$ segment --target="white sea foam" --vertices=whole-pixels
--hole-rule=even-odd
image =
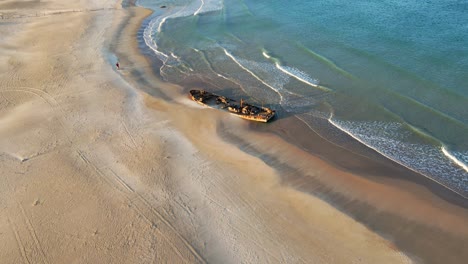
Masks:
[[[463,152],[455,151],[451,151],[452,155],[453,155],[459,160],[465,164],[468,164],[468,150],[467,150]]]
[[[290,81],[291,77],[290,75],[286,74],[278,69],[275,64],[265,62],[261,62],[237,58],[230,53],[224,48],[223,49],[226,55],[244,70],[256,79],[280,95],[280,104],[286,111],[291,112],[301,111],[306,108],[311,109],[309,108],[317,102],[314,98],[306,97],[300,94],[295,93],[284,88],[285,85]],[[265,58],[270,56],[264,51]],[[275,62],[276,58],[271,57]]]
[[[285,66],[280,65],[279,63],[275,63],[276,67],[283,72],[300,81],[304,83],[313,87],[328,90],[328,89],[323,88],[317,83],[319,83],[317,79],[314,79],[309,76],[305,73],[297,69],[291,67]]]
[[[193,1],[189,4],[184,6],[178,7],[174,7],[169,11],[160,16],[156,16],[152,18],[144,30],[143,37],[145,43],[150,49],[154,51],[155,55],[163,62],[163,64],[160,70],[162,70],[171,59],[171,56],[179,62],[179,58],[173,54],[169,55],[161,51],[158,46],[158,35],[162,32],[164,25],[168,19],[173,18],[183,17],[190,16],[222,9],[223,7],[223,0],[202,0],[200,5],[197,1]]]
[[[163,17],[159,23],[158,26],[157,31],[158,33],[161,32],[162,27],[165,22],[169,16],[165,16],[167,17]]]
[[[201,0],[201,4],[199,8],[194,12],[194,16],[198,15],[200,11],[201,11],[204,5],[204,0]]]
[[[468,167],[464,162],[460,160],[455,156],[451,153],[449,152],[445,146],[444,145],[441,149],[445,156],[451,160],[453,162],[462,168],[467,172],[468,172]]]
[[[201,1],[199,8],[192,14],[195,16],[200,15],[198,14],[204,13],[221,10],[223,7],[223,0],[200,0],[200,3]]]
[[[167,60],[168,55],[158,50],[158,46],[156,42],[153,38],[152,35],[153,30],[154,32],[154,25],[159,24],[157,20],[151,20],[144,30],[143,37],[144,40],[146,45],[147,46],[152,50],[153,50],[158,57],[159,58],[163,61]]]
[[[221,74],[217,73],[216,74],[217,76],[227,80],[232,81],[232,80],[225,76]]]
[[[153,17],[145,28],[143,33],[143,37],[146,45],[152,50],[153,50],[159,59],[165,63],[169,60],[169,55],[159,50],[157,42],[158,35],[162,30],[163,26],[167,20],[167,19],[171,18],[180,17],[188,14],[186,10],[188,6],[183,6],[185,7],[175,8],[171,11],[161,16],[157,16]]]
[[[467,198],[468,188],[468,180],[466,168],[460,169],[450,165],[449,160],[444,159],[445,154],[443,149],[437,148],[436,146],[405,142],[398,138],[402,133],[403,125],[399,123],[342,121],[333,119],[333,114],[328,120],[331,124],[361,143],[390,159],[426,177]],[[451,161],[458,160],[452,155]]]
[[[291,93],[284,88],[285,84],[289,82],[290,77],[282,74],[278,74],[277,69],[271,63],[261,62],[256,61],[247,59],[237,58],[238,62],[239,62],[246,68],[247,68],[253,72],[258,76],[265,82],[276,88],[284,96]]]
[[[237,82],[234,80],[219,73],[212,68],[210,64],[209,66],[210,70],[217,76],[222,78],[231,82],[238,84],[243,90],[242,85],[241,85]],[[202,51],[199,50],[195,48],[191,48],[196,52],[199,53],[204,59],[205,57],[205,56]],[[207,63],[208,64],[209,64],[208,60]]]
[[[223,48],[225,54],[240,67],[243,69],[256,79],[262,83],[266,86],[270,88],[277,93],[280,97],[280,103],[283,99],[283,96],[279,91],[278,89],[274,87],[267,83],[250,70],[242,65],[236,58],[225,49]]]
[[[284,73],[312,87],[321,89],[327,91],[331,91],[330,89],[319,85],[319,80],[313,78],[304,72],[292,67],[284,66],[283,66],[279,63],[278,59],[274,58],[271,56],[265,51],[263,51],[262,54],[265,58],[274,60],[275,65],[277,69],[278,69]]]
[[[163,63],[159,71],[162,72],[163,68],[168,66],[167,64],[174,59],[178,62],[178,58],[174,56],[171,56],[161,51],[158,46],[158,35],[162,30],[163,26],[167,20],[167,19],[172,18],[186,16],[192,14],[191,11],[187,11],[187,8],[190,8],[190,6],[183,6],[185,7],[175,8],[171,11],[161,16],[157,16],[153,17],[145,28],[143,34],[143,38],[145,42],[146,46],[148,46]]]
[[[268,59],[273,58],[264,51],[262,53],[264,57],[266,57]]]

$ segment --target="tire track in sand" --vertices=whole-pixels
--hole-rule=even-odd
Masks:
[[[30,235],[33,239],[35,247],[42,259],[42,263],[44,263],[48,264],[49,262],[47,258],[39,240],[37,236],[36,231],[32,224],[30,219],[27,215],[23,207],[20,203],[17,203],[22,215],[22,217],[25,223],[27,228]]]
[[[31,263],[27,257],[26,252],[25,246],[21,240],[18,230],[15,224],[8,218],[8,222],[14,233],[18,246],[19,250],[24,262],[29,264]]]
[[[143,217],[148,223],[152,225],[155,229],[169,244],[177,255],[186,263],[191,263],[184,255],[173,241],[163,233],[163,230],[155,223],[154,219],[157,219],[159,223],[166,227],[167,231],[172,232],[193,257],[200,263],[207,263],[204,259],[197,251],[182,235],[156,208],[152,206],[150,202],[139,193],[132,188],[116,173],[111,169],[105,166],[101,169],[88,159],[83,151],[78,150],[77,153],[81,160],[88,166],[105,182],[111,187],[122,193],[125,199],[137,213]],[[103,170],[108,170],[110,173],[104,173]]]

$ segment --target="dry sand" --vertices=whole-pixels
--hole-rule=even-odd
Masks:
[[[136,33],[148,10],[134,7],[123,9],[118,1],[10,1],[0,0],[0,100],[0,256],[0,263],[187,263],[197,262],[224,263],[404,263],[412,261],[389,239],[385,239],[326,201],[296,190],[291,182],[285,184],[280,171],[262,159],[225,139],[219,131],[233,125],[243,133],[249,133],[244,121],[190,103],[184,95],[184,89],[160,82],[152,73],[150,65],[137,48]],[[330,175],[335,183],[342,183],[344,178],[350,178],[348,187],[372,189],[371,198],[384,190],[389,196],[404,193],[416,209],[418,197],[341,171],[323,161],[291,148],[293,159],[284,153],[277,157],[292,165],[302,162],[319,173]],[[459,215],[450,212],[463,209],[454,208],[444,213],[444,222],[466,230],[466,214]],[[118,55],[124,69],[116,72],[114,53]],[[425,204],[424,210],[437,215],[442,211]],[[277,138],[272,138],[280,145],[286,143]],[[446,206],[438,199],[435,206]],[[389,204],[389,211],[399,209]],[[277,150],[261,149],[266,153]],[[252,133],[252,140],[260,135]]]

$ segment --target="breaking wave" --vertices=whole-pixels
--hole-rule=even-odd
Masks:
[[[336,119],[331,116],[328,120],[331,124],[363,144],[390,159],[448,188],[466,198],[468,198],[468,175],[465,164],[448,152],[445,146],[439,147],[434,145],[413,143],[408,142],[401,136],[407,134],[404,129],[403,124],[395,122],[391,123],[387,122],[372,122],[344,121]],[[460,166],[451,166],[452,161]]]
[[[278,89],[269,84],[263,80],[258,76],[246,67],[242,65],[242,63],[230,53],[225,49],[223,48],[225,54],[234,62],[241,68],[247,72],[252,76],[263,84],[271,89],[277,93],[280,97],[280,104],[283,99],[283,96]]]
[[[155,15],[149,18],[149,22],[144,29],[143,36],[145,43],[150,49],[154,51],[155,55],[165,64],[170,60],[171,60],[171,56],[170,56],[159,49],[158,44],[158,38],[163,29],[164,24],[166,23],[168,19],[175,18],[183,17],[194,16],[204,13],[220,10],[222,10],[223,6],[223,0],[201,0],[201,5],[198,1],[194,1],[187,5],[181,6],[177,6],[172,8],[162,15]],[[176,58],[174,55],[172,58]]]
[[[449,152],[445,146],[444,145],[441,149],[444,155],[448,158],[454,163],[462,168],[467,172],[468,172],[468,167],[463,161],[459,159],[453,154]],[[461,155],[460,153],[459,155]]]
[[[287,66],[283,66],[280,64],[278,59],[273,57],[267,53],[267,51],[263,50],[262,54],[265,58],[273,60],[277,69],[301,82],[305,83],[305,84],[315,88],[318,88],[327,91],[331,91],[330,89],[319,85],[319,80],[311,77],[305,73],[295,68]]]

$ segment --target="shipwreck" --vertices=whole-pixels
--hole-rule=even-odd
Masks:
[[[240,102],[203,90],[190,90],[190,96],[192,100],[202,105],[223,110],[228,112],[241,118],[253,121],[263,122],[267,122],[275,116],[275,110],[265,107],[261,107],[245,103],[241,98]]]

